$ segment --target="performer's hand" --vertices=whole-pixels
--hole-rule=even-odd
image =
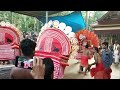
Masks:
[[[35,57],[34,56],[33,63],[33,68],[31,72],[31,73],[34,79],[44,79],[45,69],[45,65],[43,64],[43,60],[39,59],[41,58]]]

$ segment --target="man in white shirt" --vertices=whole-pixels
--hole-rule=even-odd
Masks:
[[[118,49],[119,45],[117,41],[116,40],[113,48],[114,52],[114,63],[117,64],[119,63],[120,55],[119,57]]]

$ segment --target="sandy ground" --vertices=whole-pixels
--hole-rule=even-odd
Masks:
[[[14,65],[0,65],[0,79],[10,79],[10,72],[13,66],[14,68]]]
[[[78,73],[79,68],[79,64],[78,62],[77,64],[78,60],[69,60],[69,65],[67,68],[66,66],[64,78],[62,79],[94,79],[92,78],[91,78],[90,74],[88,71],[87,75],[82,74]],[[13,65],[0,65],[0,79],[9,79],[10,77],[9,76],[11,68],[15,66]],[[111,78],[112,79],[120,79],[120,64],[119,66],[115,66],[113,63],[112,67],[112,71],[113,71],[111,75],[112,75]],[[94,59],[90,59],[92,60],[89,60],[89,64],[90,63],[94,62]]]
[[[65,72],[64,79],[94,79],[90,76],[90,72],[87,73],[87,75],[82,74],[78,73],[79,67],[80,64],[76,62],[78,62],[78,60],[69,60],[69,65],[70,66],[66,67]],[[112,79],[120,79],[120,65],[118,66],[117,66],[113,64],[111,68],[112,68],[111,80]],[[94,59],[90,59],[92,60],[89,60],[89,64],[90,63],[94,62]],[[94,67],[94,66],[93,65],[93,67]]]

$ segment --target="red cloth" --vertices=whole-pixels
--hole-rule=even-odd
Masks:
[[[61,65],[65,66],[69,66],[69,64],[62,62],[61,63],[61,59],[67,60],[70,59],[66,57],[61,55],[57,54],[50,52],[52,53],[44,52],[36,51],[35,54],[35,56],[38,56],[42,58],[50,58],[54,61],[61,64]]]
[[[91,77],[93,77],[93,75],[95,79],[103,79],[104,75],[104,67],[103,63],[100,63],[96,65],[96,68],[92,68],[90,71]]]
[[[101,64],[98,64],[97,63],[96,68],[92,68],[90,71],[91,77],[95,76],[93,77],[96,79],[110,79],[111,78],[111,74],[112,70],[110,68],[106,69],[104,67],[103,63],[99,63]]]
[[[88,67],[88,57],[83,55],[81,57],[81,66],[86,67]]]
[[[112,69],[110,68],[108,68],[104,70],[104,79],[110,79],[111,77]]]

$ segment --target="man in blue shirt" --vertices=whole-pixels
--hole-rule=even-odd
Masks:
[[[105,71],[105,75],[106,79],[110,79],[111,77],[111,75],[110,75],[112,71],[111,68],[111,66],[113,62],[113,54],[111,50],[109,49],[108,48],[108,42],[103,42],[102,45],[103,50],[102,51],[102,61],[104,65]]]

